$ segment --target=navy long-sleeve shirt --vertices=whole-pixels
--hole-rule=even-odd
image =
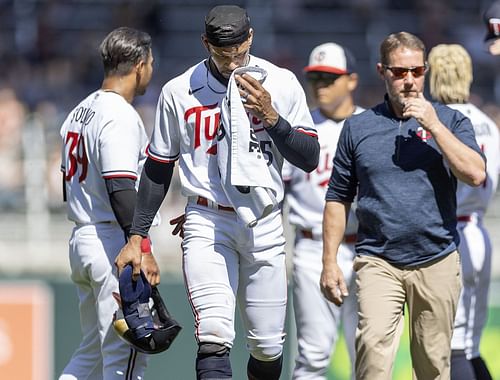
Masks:
[[[340,137],[326,197],[327,201],[352,202],[358,192],[358,200],[356,213],[359,220],[358,241],[356,248],[358,254],[379,256],[391,264],[402,267],[413,267],[442,257],[456,250],[459,240],[456,228],[456,179],[447,165],[439,148],[431,135],[420,126],[415,119],[398,119],[392,112],[387,101],[346,120]],[[440,120],[465,145],[482,154],[475,140],[474,132],[470,120],[460,113],[439,103],[432,103]]]

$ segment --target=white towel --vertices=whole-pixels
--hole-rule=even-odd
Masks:
[[[242,102],[234,76],[245,72],[263,81],[266,76],[266,71],[258,67],[244,67],[235,70],[229,81],[227,93],[222,103],[221,110],[221,125],[218,132],[218,150],[217,154],[222,186],[227,197],[239,216],[248,227],[254,227],[259,220],[270,214],[277,204],[276,192],[273,187],[273,181],[265,159],[261,151],[259,143],[249,122],[248,116]]]

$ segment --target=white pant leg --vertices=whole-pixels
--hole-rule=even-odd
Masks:
[[[118,306],[112,295],[113,291],[118,293],[118,283],[113,271],[114,259],[125,242],[122,230],[117,224],[100,224],[75,227],[70,242],[70,261],[72,273],[72,279],[77,286],[80,303],[79,307],[83,338],[82,342],[63,372],[61,379],[97,379],[112,380],[133,379],[137,380],[142,379],[147,362],[146,355],[138,353],[131,349],[129,345],[120,340],[111,326],[112,317]]]
[[[293,268],[293,302],[297,334],[298,351],[292,378],[299,380],[313,379],[322,380],[326,379],[327,370],[329,365],[333,346],[338,336],[338,328],[340,320],[340,310],[331,306],[321,293],[319,286],[319,281],[321,270],[321,241],[309,239],[297,239],[294,247]]]
[[[351,363],[351,379],[355,380],[355,365],[356,353],[355,346],[356,330],[358,322],[358,305],[356,295],[356,290],[355,273],[353,270],[353,262],[355,255],[354,244],[340,244],[338,257],[339,265],[342,270],[348,288],[349,296],[345,298],[342,306],[341,307],[341,318],[343,331],[347,349]]]
[[[284,323],[286,312],[286,271],[283,252],[284,240],[279,212],[268,216],[252,229],[245,227],[237,218],[235,213],[214,210],[203,206],[188,204],[186,211],[186,221],[184,225],[183,254],[183,267],[186,286],[195,321],[195,336],[198,342],[206,342],[217,343],[232,347],[235,335],[234,321],[237,292],[244,326],[247,331],[247,345],[250,352],[257,360],[271,360],[282,353]]]
[[[285,242],[283,234],[282,218],[280,212],[277,210],[262,220],[252,229],[243,227],[242,234],[238,236],[238,249],[240,253],[240,273],[238,295],[239,308],[244,327],[246,331],[247,347],[253,357],[261,361],[271,361],[279,358],[282,354],[285,336],[284,332],[286,315],[287,299],[287,279],[284,246]]]
[[[233,226],[237,224],[235,213],[221,212],[202,206],[189,204],[186,208],[186,218],[184,226],[183,253],[183,267],[185,284],[195,323],[195,337],[198,342],[217,343],[228,347],[232,347],[235,335],[234,326],[234,319],[239,273],[239,260],[238,255],[234,248],[234,236],[237,232]]]
[[[297,238],[294,250],[293,292],[294,298],[294,308],[297,331],[298,353],[292,379],[303,380],[322,380],[326,379],[329,364],[337,342],[341,315],[344,322],[344,333],[353,368],[355,355],[354,345],[357,320],[357,305],[353,285],[352,264],[353,256],[352,245],[348,246],[342,245],[339,250],[339,264],[344,274],[349,290],[350,295],[345,301],[341,308],[326,300],[320,290],[319,284],[322,267],[322,244],[321,240]]]
[[[75,380],[79,379],[100,380],[103,378],[102,369],[102,360],[98,330],[97,325],[97,314],[94,306],[96,303],[93,293],[92,288],[88,282],[77,279],[77,275],[74,269],[72,259],[72,278],[77,287],[77,292],[79,300],[79,307],[82,337],[81,343],[64,369],[58,380]]]
[[[463,287],[461,292],[455,320],[452,342],[452,349],[464,350],[468,359],[478,357],[480,340],[487,319],[488,305],[488,296],[491,274],[491,264],[492,248],[488,234],[481,222],[475,220],[467,223],[459,224],[460,243],[459,250],[461,258]]]

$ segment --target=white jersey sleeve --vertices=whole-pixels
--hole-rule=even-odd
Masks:
[[[147,151],[150,156],[154,159],[161,162],[171,162],[176,161],[179,157],[180,151],[179,130],[180,132],[179,118],[175,110],[172,105],[172,101],[168,102],[165,98],[173,95],[165,89],[161,93],[157,104],[155,125],[150,144]]]
[[[489,117],[472,104],[450,104],[448,106],[459,111],[470,119],[473,126],[477,142],[486,157],[487,178],[484,184],[478,187],[472,187],[459,181],[457,189],[457,216],[467,216],[475,213],[480,217],[484,216],[488,206],[497,188],[500,169],[500,141],[498,127]]]

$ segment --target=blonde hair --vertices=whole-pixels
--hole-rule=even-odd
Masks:
[[[464,103],[468,102],[470,94],[470,87],[473,79],[472,64],[471,57],[461,45],[455,44],[441,44],[432,48],[428,56],[428,61],[430,68],[430,91],[431,95],[434,99],[446,104],[455,103]]]

